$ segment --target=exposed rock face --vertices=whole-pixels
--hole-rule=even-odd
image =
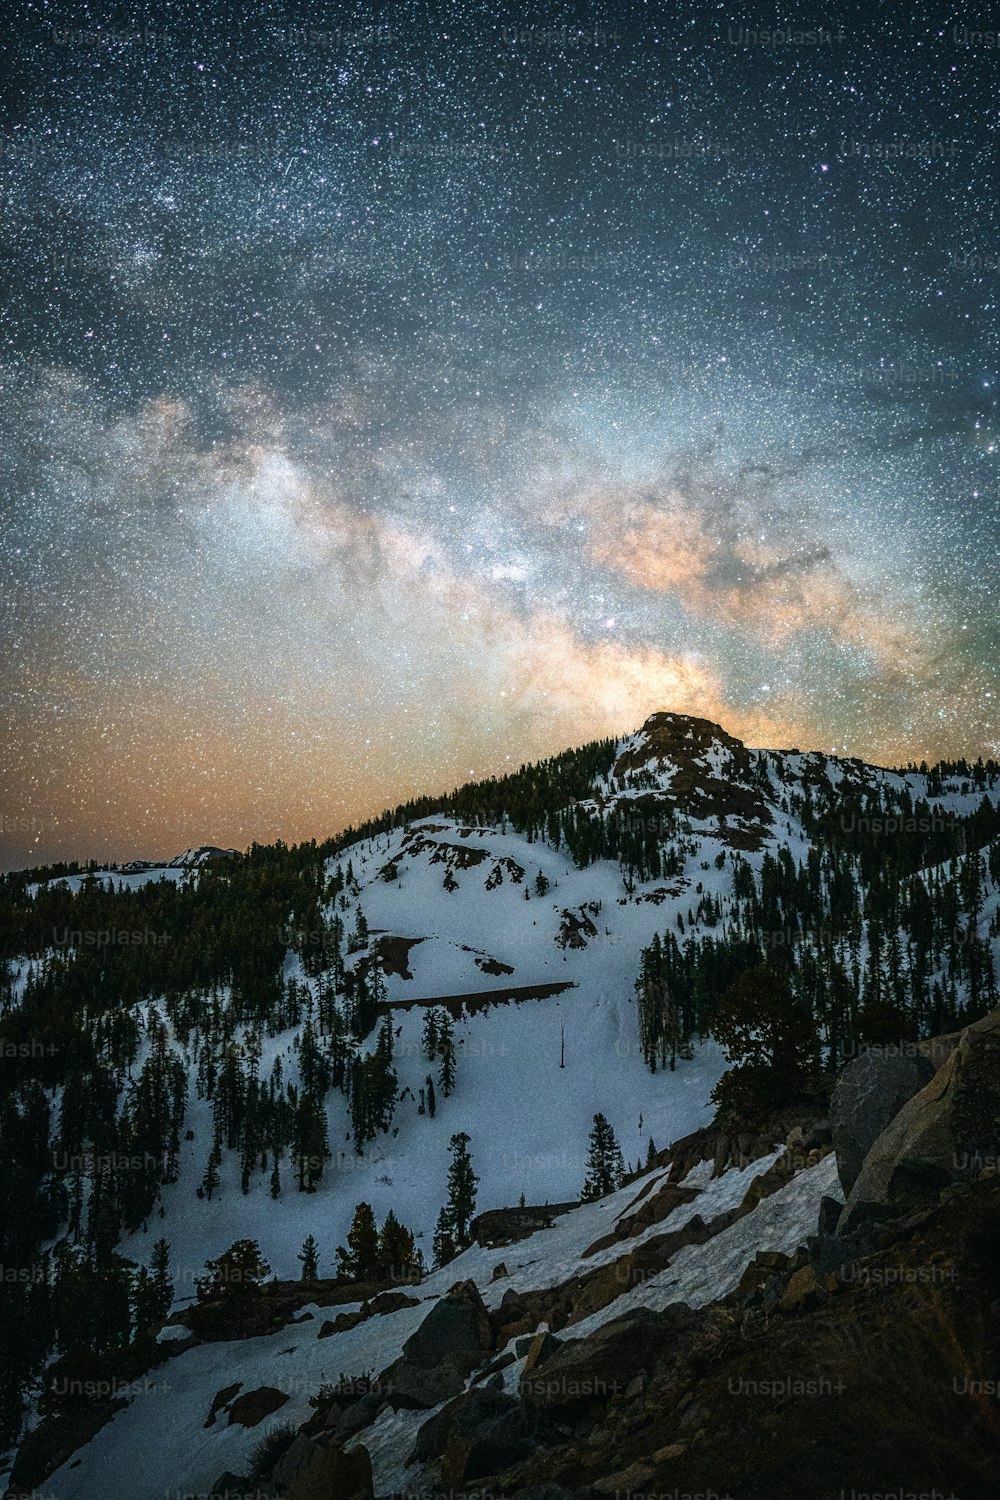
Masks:
[[[537,1370],[523,1376],[520,1388],[522,1399],[529,1410],[548,1413],[572,1413],[595,1403],[605,1404],[614,1397],[622,1395],[637,1376],[653,1368],[674,1325],[681,1326],[693,1316],[686,1305],[678,1304],[660,1315],[645,1308],[638,1308],[610,1321],[588,1338],[568,1340]]]
[[[236,1398],[229,1407],[228,1418],[228,1425],[238,1424],[248,1427],[256,1426],[267,1417],[287,1403],[290,1398],[288,1394],[275,1388],[264,1386],[243,1394]]]
[[[941,1190],[950,1183],[977,1176],[984,1167],[995,1166],[1000,1158],[1000,1010],[964,1030],[956,1047],[931,1080],[905,1104],[872,1146],[849,1193],[838,1229],[843,1234],[875,1221],[890,1219],[935,1202]]]
[[[850,1193],[871,1147],[903,1106],[933,1077],[934,1067],[930,1060],[920,1055],[905,1055],[897,1050],[874,1048],[861,1053],[846,1065],[836,1082],[831,1104],[831,1126],[839,1176],[845,1195]]]
[[[422,1428],[414,1458],[425,1467],[415,1491],[468,1489],[524,1499],[624,1494],[727,1494],[735,1500],[791,1500],[841,1494],[952,1494],[970,1500],[995,1497],[1000,1410],[991,1395],[1000,1365],[1000,1306],[995,1295],[1000,1252],[1000,1181],[990,1179],[952,1186],[935,1206],[881,1229],[882,1248],[835,1273],[820,1273],[806,1255],[761,1251],[735,1294],[697,1312],[682,1306],[617,1319],[589,1337],[567,1341],[519,1389],[525,1425],[508,1395],[481,1391],[454,1402]],[[474,1446],[495,1421],[519,1440],[489,1451]]]
[[[316,1445],[312,1461],[302,1468],[291,1485],[285,1492],[286,1500],[355,1500],[372,1500],[374,1496],[371,1462],[367,1449],[360,1445],[347,1452],[340,1448],[323,1448]]]
[[[477,1243],[487,1248],[504,1246],[519,1241],[542,1229],[551,1227],[555,1218],[579,1206],[577,1201],[560,1203],[490,1210],[477,1215],[470,1223],[470,1232]]]
[[[447,1405],[419,1430],[411,1459],[424,1463],[432,1459],[441,1459],[441,1478],[450,1484],[459,1485],[509,1467],[527,1457],[532,1448],[530,1425],[521,1402],[515,1397],[495,1388],[492,1384],[477,1388]]]
[[[419,1327],[404,1344],[402,1356],[379,1377],[379,1383],[393,1408],[428,1409],[459,1394],[464,1388],[466,1377],[494,1347],[493,1331],[488,1313],[475,1282],[458,1282],[433,1307]]]
[[[651,715],[619,754],[611,773],[611,782],[623,783],[629,778],[647,771],[658,778],[668,777],[668,783],[642,805],[633,803],[636,816],[670,816],[676,808],[694,817],[720,819],[720,838],[733,846],[751,850],[760,847],[773,818],[758,787],[749,780],[750,755],[743,743],[709,720],[665,712]]]
[[[432,1308],[424,1320],[403,1346],[403,1355],[418,1364],[433,1365],[444,1359],[473,1360],[491,1347],[491,1334],[488,1314],[476,1284],[470,1281],[456,1283]]]

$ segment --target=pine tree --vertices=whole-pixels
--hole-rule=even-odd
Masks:
[[[379,1246],[377,1225],[371,1206],[363,1201],[357,1205],[347,1239],[347,1247],[338,1247],[336,1251],[338,1274],[343,1280],[356,1281],[371,1280],[377,1278],[379,1262]]]
[[[596,1113],[589,1140],[586,1177],[581,1196],[583,1201],[592,1201],[620,1188],[624,1174],[624,1163],[621,1150],[614,1130],[602,1113]]]
[[[421,1042],[423,1051],[428,1061],[432,1062],[436,1059],[438,1051],[438,1024],[436,1007],[429,1007],[425,1013],[423,1025]]]
[[[300,1099],[295,1119],[294,1154],[297,1162],[298,1176],[298,1187],[300,1191],[313,1192],[322,1176],[325,1162],[330,1154],[328,1142],[326,1110],[322,1104],[308,1095],[303,1095]]]
[[[217,1259],[206,1261],[206,1270],[211,1274],[196,1279],[195,1285],[199,1301],[218,1298],[237,1304],[247,1300],[258,1291],[271,1272],[271,1268],[262,1255],[258,1241],[246,1239],[236,1242]]]
[[[399,1222],[391,1209],[387,1215],[379,1235],[378,1252],[379,1276],[396,1281],[412,1280],[415,1264],[415,1248],[413,1233]]]
[[[456,1070],[453,1028],[450,1016],[443,1012],[442,1021],[439,1027],[439,1053],[441,1060],[439,1079],[443,1094],[447,1097],[454,1091]]]
[[[214,1147],[209,1156],[201,1186],[203,1194],[207,1199],[211,1201],[220,1184],[220,1177]]]
[[[314,1236],[310,1233],[305,1240],[297,1257],[302,1266],[301,1278],[303,1281],[314,1282],[319,1279],[319,1248]]]
[[[169,1267],[170,1255],[170,1244],[162,1236],[153,1246],[151,1260],[151,1274],[156,1297],[156,1306],[161,1320],[168,1315],[173,1301],[174,1289]]]
[[[458,1253],[458,1247],[455,1241],[453,1225],[449,1215],[447,1207],[442,1207],[439,1214],[433,1238],[433,1246],[434,1262],[437,1267],[443,1267],[452,1261]]]
[[[432,1077],[428,1074],[426,1078],[426,1106],[429,1117],[433,1119],[436,1113],[436,1096]]]
[[[458,1248],[463,1250],[470,1243],[469,1226],[475,1211],[478,1177],[473,1171],[471,1157],[468,1149],[470,1138],[464,1131],[451,1136],[450,1146],[452,1157],[448,1172],[448,1196],[446,1206],[448,1221]]]

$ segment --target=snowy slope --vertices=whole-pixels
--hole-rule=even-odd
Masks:
[[[640,1056],[635,993],[640,949],[683,917],[689,938],[725,930],[689,926],[689,913],[703,895],[725,899],[731,894],[734,854],[758,870],[766,853],[786,846],[798,862],[810,847],[800,822],[782,806],[790,791],[821,781],[886,787],[925,798],[929,779],[811,753],[751,751],[708,722],[658,714],[620,744],[610,776],[595,789],[594,807],[655,796],[688,808],[675,841],[685,860],[679,875],[631,888],[617,864],[602,860],[578,870],[564,852],[503,827],[469,827],[442,815],[426,818],[348,848],[328,868],[352,866],[354,881],[337,909],[348,931],[362,910],[370,941],[348,964],[380,956],[396,1032],[394,1060],[402,1094],[389,1135],[378,1135],[359,1158],[353,1147],[346,1100],[335,1090],[326,1098],[331,1159],[316,1194],[298,1193],[286,1160],[280,1201],[270,1199],[266,1174],[255,1173],[247,1196],[240,1191],[238,1162],[228,1152],[222,1161],[222,1192],[210,1202],[196,1198],[211,1140],[211,1108],[190,1089],[180,1180],[163,1191],[163,1210],[124,1242],[123,1252],[145,1263],[160,1234],[171,1241],[180,1297],[187,1297],[206,1260],[242,1236],[256,1238],[278,1276],[297,1275],[297,1251],[309,1232],[321,1242],[322,1269],[328,1272],[359,1200],[371,1203],[380,1221],[390,1207],[414,1229],[429,1261],[432,1228],[444,1196],[449,1138],[467,1130],[480,1183],[478,1210],[512,1205],[523,1191],[530,1202],[567,1200],[581,1191],[588,1130],[598,1109],[612,1121],[629,1164],[644,1160],[650,1136],[659,1148],[709,1121],[709,1095],[726,1064],[711,1040],[673,1072],[650,1074]],[[422,1002],[472,996],[456,1004],[457,1088],[449,1099],[438,1093],[436,1118],[418,1114],[417,1099],[427,1073],[436,1071],[421,1052]],[[297,1077],[298,1028],[262,1041],[261,1076],[280,1054],[287,1079]],[[971,813],[983,796],[954,778],[933,805],[947,812]],[[175,864],[123,878],[182,878],[185,869]],[[984,937],[1000,901],[994,890],[980,918]],[[509,992],[537,990],[543,998],[509,1000]],[[293,952],[285,970],[306,982]],[[535,888],[540,873],[550,886],[543,896]],[[719,804],[729,807],[720,828]]]
[[[99,1492],[105,1500],[161,1500],[164,1493],[204,1494],[224,1470],[245,1473],[249,1456],[268,1427],[288,1421],[297,1426],[310,1415],[309,1399],[323,1382],[378,1373],[400,1355],[403,1343],[426,1316],[430,1302],[458,1280],[474,1279],[488,1305],[497,1305],[505,1289],[548,1287],[613,1258],[639,1241],[632,1240],[583,1260],[583,1253],[633,1201],[644,1183],[635,1182],[598,1202],[580,1206],[520,1243],[498,1251],[472,1246],[447,1267],[428,1276],[419,1289],[421,1305],[370,1319],[351,1329],[318,1339],[324,1310],[305,1303],[297,1316],[314,1315],[267,1337],[198,1346],[179,1355],[151,1375],[130,1403],[75,1459],[45,1480],[45,1492],[53,1500],[90,1500]],[[700,1306],[731,1291],[758,1249],[793,1250],[813,1232],[821,1196],[836,1192],[833,1156],[791,1178],[784,1187],[706,1245],[680,1250],[668,1271],[618,1298],[596,1315],[561,1331],[560,1338],[578,1337],[629,1308],[643,1304],[658,1308],[677,1300]],[[416,1432],[430,1412],[386,1412],[360,1438],[373,1456],[376,1493],[413,1487],[413,1471],[402,1472]],[[707,1220],[739,1204],[752,1180],[775,1160],[768,1156],[744,1170],[734,1169],[711,1181],[705,1163],[686,1180],[701,1191],[692,1203],[678,1207],[667,1221],[672,1229],[696,1211]],[[250,1430],[220,1421],[204,1427],[215,1392],[239,1381],[245,1391],[271,1385],[291,1397],[270,1421]],[[523,1362],[519,1360],[504,1372],[507,1389],[515,1390]],[[511,1275],[493,1283],[493,1269],[502,1259]]]

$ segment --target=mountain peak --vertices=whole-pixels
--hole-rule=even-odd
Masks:
[[[615,763],[612,775],[619,777],[648,765],[654,761],[659,763],[698,760],[714,746],[742,756],[747,752],[744,743],[730,734],[718,724],[708,719],[660,710],[650,715],[638,731],[627,739]]]

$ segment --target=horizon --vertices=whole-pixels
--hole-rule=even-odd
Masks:
[[[259,837],[250,830],[250,838],[241,846],[210,835],[191,838],[180,848],[165,842],[159,849],[149,842],[124,853],[82,854],[64,853],[25,864],[5,863],[4,844],[0,838],[0,875],[15,874],[59,864],[78,864],[83,870],[91,865],[112,870],[136,861],[165,861],[199,848],[219,848],[245,855],[253,844],[266,846],[284,842],[291,847],[312,842],[318,845],[340,839],[345,835],[394,812],[411,801],[440,799],[466,785],[511,774],[521,768],[608,737],[620,742],[640,732],[651,718],[667,715],[702,721],[731,735],[726,726],[699,714],[680,714],[670,709],[657,709],[648,714],[635,729],[562,746],[546,754],[507,765],[499,771],[472,774],[444,789],[412,790],[394,802],[385,802],[374,811],[374,804],[332,831],[308,831],[295,835],[279,832],[267,838]],[[906,762],[883,764],[850,754],[808,746],[752,745],[740,740],[748,750],[781,753],[821,754],[839,761],[859,761],[873,769],[905,774],[926,762],[929,770],[940,764],[965,759],[970,765],[983,758],[960,754],[935,758],[914,755]],[[17,831],[32,835],[38,831],[26,827]],[[170,830],[165,826],[160,835],[166,840]],[[2,831],[5,835],[11,831],[4,822]]]

